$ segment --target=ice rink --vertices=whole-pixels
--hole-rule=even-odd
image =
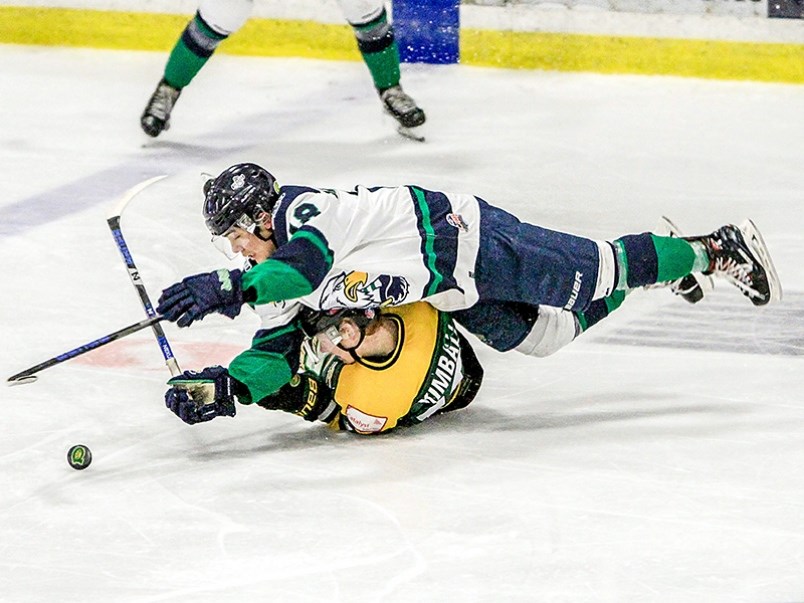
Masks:
[[[48,370],[32,385],[3,388],[0,489],[0,601],[163,602],[441,602],[622,601],[778,603],[804,601],[804,193],[804,86],[482,69],[455,66],[406,68],[402,83],[428,114],[427,143],[414,143],[393,133],[362,64],[216,56],[180,97],[169,132],[154,141],[142,134],[137,121],[167,59],[163,54],[0,46],[1,168],[0,235],[3,378],[144,317],[105,220],[117,196],[150,175],[168,175],[133,201],[122,218],[123,230],[151,297],[185,275],[228,265],[209,243],[200,213],[202,172],[214,174],[233,163],[252,160],[268,167],[282,183],[351,188],[356,184],[406,184],[477,194],[531,222],[602,239],[653,229],[664,213],[693,235],[751,216],[765,235],[781,277],[786,299],[777,306],[758,310],[722,280],[711,297],[692,307],[665,290],[637,291],[614,315],[557,355],[542,360],[494,352],[474,341],[487,373],[483,388],[471,407],[386,436],[363,439],[255,407],[239,407],[238,416],[189,427],[163,407],[167,371],[153,336],[145,331]],[[247,344],[258,320],[246,311],[235,322],[217,315],[190,329],[164,328],[183,369],[227,362]],[[67,449],[80,442],[95,453],[92,467],[77,473],[66,464]]]

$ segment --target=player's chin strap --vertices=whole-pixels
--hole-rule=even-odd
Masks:
[[[275,238],[274,230],[270,229],[271,234],[267,237],[263,236],[262,232],[264,227],[259,225],[259,222],[254,232],[255,236],[264,241],[273,243],[278,248],[278,244]]]
[[[344,347],[340,341],[337,345],[338,347],[348,353],[350,356],[356,363],[368,368],[376,369],[377,367],[375,362],[369,361],[357,354],[356,349],[360,347],[366,337],[365,326],[361,325],[358,325],[360,335],[356,344],[350,348]]]
[[[362,344],[365,339],[366,334],[365,331],[365,327],[361,325],[357,325],[359,329],[360,336],[356,344],[350,348],[343,347],[342,341],[337,344],[338,347],[348,353],[354,361],[358,363],[363,364],[361,357],[356,353],[356,349]]]
[[[389,314],[384,317],[396,324],[397,334],[395,348],[387,354],[379,356],[370,356],[362,357],[357,354],[356,350],[360,345],[365,337],[365,326],[360,326],[361,337],[357,344],[350,349],[346,350],[355,362],[367,368],[374,370],[383,370],[394,363],[400,356],[405,339],[405,331],[404,324],[400,318],[393,314]]]

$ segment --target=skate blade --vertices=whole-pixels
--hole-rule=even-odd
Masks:
[[[746,219],[739,227],[748,243],[762,264],[766,271],[769,288],[769,296],[768,303],[781,301],[782,297],[782,289],[779,277],[770,255],[768,248],[760,232],[752,220]]]
[[[425,142],[425,138],[424,134],[421,130],[421,126],[414,128],[408,128],[400,125],[396,127],[398,133],[405,138],[418,142]]]

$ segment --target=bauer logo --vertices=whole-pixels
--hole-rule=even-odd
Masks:
[[[245,185],[245,177],[242,173],[233,178],[231,186],[231,190],[238,190]]]
[[[564,308],[566,310],[571,310],[574,306],[577,300],[582,284],[583,273],[576,271],[573,285],[571,294],[569,299],[567,303]]]

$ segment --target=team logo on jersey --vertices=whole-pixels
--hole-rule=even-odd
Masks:
[[[380,275],[371,279],[368,273],[355,271],[341,273],[332,277],[325,283],[320,301],[320,307],[325,310],[333,308],[362,308],[381,307],[400,304],[407,298],[409,290],[409,285],[406,279],[398,276]]]
[[[456,213],[451,213],[446,215],[446,220],[448,224],[459,230],[464,232],[468,232],[468,227],[466,223],[461,215]]]

